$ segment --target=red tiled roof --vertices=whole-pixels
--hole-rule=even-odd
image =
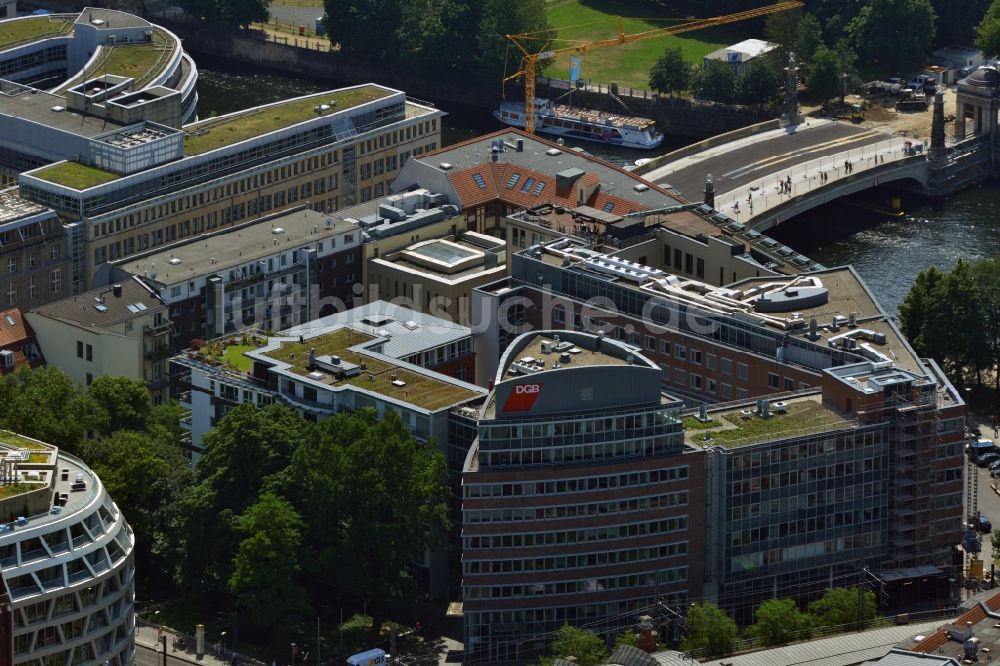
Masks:
[[[913,652],[929,653],[948,642],[949,638],[947,628],[941,628],[911,648]],[[973,627],[988,618],[987,613],[980,604],[976,604],[957,619],[952,625],[959,632],[964,631],[970,622]],[[994,612],[1000,609],[1000,592],[984,602],[989,609]]]
[[[566,151],[566,147],[537,135],[530,134],[520,129],[512,127],[507,127],[484,135],[474,137],[462,142],[441,147],[433,151],[423,153],[415,159],[424,160],[436,155],[452,152],[459,148],[487,141],[491,139],[505,137],[511,134],[519,135],[529,140],[538,142],[546,148],[553,148]],[[670,192],[656,184],[645,180],[635,174],[601,158],[589,154],[581,157],[598,164],[603,167],[613,169],[633,181],[640,182],[649,186],[649,188],[671,197],[681,203],[686,203],[686,200],[679,196]],[[479,167],[485,167],[490,164],[488,156]],[[503,163],[492,163],[495,168]],[[584,181],[590,184],[597,181]],[[596,173],[592,177],[596,177]]]
[[[26,344],[34,342],[34,333],[30,326],[25,320],[19,308],[14,308],[0,312],[0,349],[8,350],[14,352],[15,357],[13,369],[9,369],[0,364],[0,376],[15,372],[25,366],[33,368],[44,364],[44,359],[39,355],[29,361],[25,353]]]
[[[576,188],[557,188],[554,176],[501,162],[478,165],[450,173],[448,177],[459,197],[463,208],[472,208],[496,200],[521,208],[528,208],[547,203],[573,208],[579,205]],[[626,198],[604,193],[599,187],[584,204],[603,210],[606,204],[611,203],[610,213],[623,215],[631,211],[646,210],[646,206]],[[581,178],[586,185],[599,183],[598,174],[587,172]],[[512,187],[507,186],[515,172],[519,177]],[[540,184],[544,184],[539,194],[533,194]],[[477,175],[483,180],[484,188],[476,180]],[[524,187],[530,178],[531,185]]]

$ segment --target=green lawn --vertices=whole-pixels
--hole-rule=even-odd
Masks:
[[[0,499],[5,499],[34,490],[38,490],[42,487],[36,484],[15,483],[7,485],[0,485]]]
[[[56,34],[69,30],[72,26],[72,22],[60,19],[51,19],[46,16],[38,16],[0,22],[0,47],[5,48],[21,42],[33,40],[47,35]]]
[[[236,344],[227,346],[223,355],[223,361],[233,366],[242,371],[247,372],[252,371],[252,360],[242,354],[245,352],[259,348],[260,345],[248,345]]]
[[[10,431],[0,430],[0,444],[6,444],[12,447],[17,448],[40,450],[52,450],[52,446],[25,437],[16,433]]]
[[[329,113],[349,108],[388,96],[391,92],[374,86],[363,86],[347,90],[321,93],[272,105],[262,109],[238,113],[185,126],[185,156],[197,155],[284,128],[316,117],[315,107],[322,103],[337,102]]]
[[[686,59],[692,63],[700,63],[705,55],[717,49],[748,38],[761,36],[748,33],[745,25],[733,24],[711,29],[671,36],[652,38],[630,44],[605,48],[581,54],[581,78],[603,84],[614,81],[623,87],[648,89],[648,70],[667,47],[680,47]],[[547,12],[548,25],[558,29],[558,35],[550,48],[560,48],[573,45],[572,40],[591,40],[614,38],[617,34],[617,16],[627,17],[622,23],[626,35],[669,26],[682,22],[689,17],[657,17],[650,21],[648,8],[637,8],[629,4],[612,0],[549,0]],[[553,78],[568,79],[569,55],[551,61],[542,73]],[[672,21],[666,18],[682,19]]]
[[[113,181],[119,178],[119,174],[76,162],[69,161],[55,164],[35,172],[34,175],[44,180],[76,189],[81,190]]]

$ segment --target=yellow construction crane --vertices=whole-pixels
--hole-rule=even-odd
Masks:
[[[562,55],[571,54],[630,43],[650,38],[678,34],[712,27],[802,7],[803,0],[787,0],[772,5],[712,18],[694,20],[678,25],[655,29],[629,35],[625,34],[622,27],[622,18],[618,17],[618,36],[608,39],[577,43],[571,46],[538,52],[534,52],[530,47],[530,41],[537,41],[540,35],[550,31],[507,35],[507,39],[521,52],[521,68],[516,72],[504,78],[503,84],[522,75],[524,80],[525,105],[524,109],[525,121],[525,130],[530,133],[534,133],[535,125],[535,90],[538,61],[557,58]]]

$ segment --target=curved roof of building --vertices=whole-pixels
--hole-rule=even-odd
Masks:
[[[979,87],[993,87],[1000,86],[1000,73],[995,66],[981,66],[964,80],[966,84]]]

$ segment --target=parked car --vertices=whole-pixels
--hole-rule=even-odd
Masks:
[[[925,74],[919,74],[910,81],[907,86],[924,92],[931,95],[937,91],[937,82],[932,76]]]
[[[977,462],[981,456],[987,453],[994,452],[999,452],[992,441],[987,439],[977,439],[969,443],[967,448],[970,459]]]
[[[995,475],[1000,474],[1000,460],[996,460],[988,465],[988,468],[991,473]]]
[[[969,523],[969,529],[973,529],[982,534],[992,533],[992,526],[990,520],[984,516],[980,515],[978,516],[970,516]]]
[[[975,461],[979,467],[987,468],[994,462],[1000,461],[1000,454],[994,451],[990,451],[979,456]]]

